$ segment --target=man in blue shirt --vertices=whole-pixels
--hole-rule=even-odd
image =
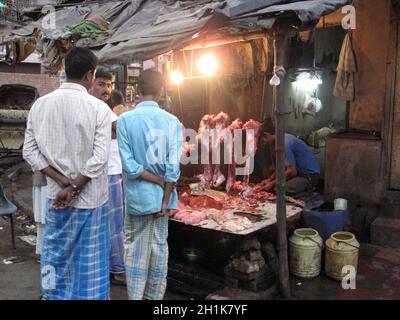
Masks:
[[[160,96],[163,80],[161,74],[152,70],[145,70],[139,75],[138,86],[141,102],[132,110],[121,115],[117,122],[117,136],[123,170],[123,177],[125,196],[125,264],[129,299],[136,300],[161,300],[165,294],[168,265],[168,246],[167,242],[168,228],[168,216],[169,210],[177,208],[178,199],[174,184],[178,181],[180,174],[180,160],[182,141],[182,125],[176,117],[161,109],[157,102]]]
[[[320,172],[320,168],[312,151],[303,141],[290,134],[285,133],[285,144],[286,166],[285,176],[286,178],[286,192],[293,195],[303,192],[309,192],[313,190],[318,183]],[[261,128],[261,133],[260,137],[261,143],[275,145],[275,129],[273,123],[270,119],[266,119]],[[262,185],[265,190],[271,190],[275,187],[276,181],[275,171],[268,179],[262,181]]]

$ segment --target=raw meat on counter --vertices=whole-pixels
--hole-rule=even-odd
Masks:
[[[171,214],[171,217],[182,222],[182,223],[187,224],[195,225],[198,224],[207,218],[207,212],[206,210],[200,211],[195,211],[184,209],[185,210],[176,211]]]
[[[261,215],[264,213],[260,209],[263,204],[258,200],[265,199],[274,199],[275,196],[271,193],[262,191],[254,192],[251,197],[245,197],[238,192],[236,195],[230,195],[224,192],[208,189],[200,189],[194,185],[197,196],[190,192],[194,190],[185,187],[179,194],[178,210],[172,212],[171,217],[186,224],[197,225],[201,225],[213,226],[212,228],[218,230],[227,230],[231,232],[241,231],[251,227],[251,222],[246,217],[242,217],[235,214],[237,212],[254,215]],[[240,181],[234,184],[240,187]],[[255,188],[255,186],[249,186],[249,188]]]
[[[192,197],[191,196],[189,206],[194,209],[201,209],[212,208],[216,209],[221,210],[224,206],[223,202],[217,201],[209,196],[203,195],[202,196]]]
[[[244,217],[236,217],[236,218],[229,220],[225,221],[221,226],[223,230],[224,229],[233,232],[239,232],[247,229],[252,227],[252,223],[248,218]]]

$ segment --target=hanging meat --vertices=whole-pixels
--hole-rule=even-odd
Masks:
[[[257,150],[258,142],[259,139],[261,126],[262,124],[256,120],[250,119],[250,120],[246,122],[243,126],[243,130],[253,130],[253,134],[248,135],[246,131],[246,139],[249,138],[249,141],[246,140],[246,156],[247,160],[250,157],[254,156]],[[245,189],[246,189],[249,183],[250,169],[250,162],[246,161],[245,169],[245,174],[243,180],[243,185]]]
[[[235,130],[239,130],[242,129],[243,124],[241,120],[238,117],[236,120],[232,122],[230,126],[227,128],[230,130],[232,137],[231,145],[228,147],[230,147],[231,157],[231,163],[228,164],[228,176],[226,184],[226,191],[229,193],[234,185],[236,180],[236,169],[237,157],[236,157],[234,145],[235,145]]]
[[[214,152],[216,152],[218,156],[218,160],[214,167],[214,171],[212,181],[212,187],[218,187],[224,183],[226,179],[224,175],[222,174],[221,169],[221,158],[220,160],[221,145],[224,141],[227,133],[227,128],[229,124],[229,117],[226,113],[220,112],[219,114],[215,115],[213,119],[215,124],[215,128],[216,138],[215,143],[213,147]]]
[[[204,184],[208,185],[212,185],[213,176],[211,160],[211,137],[207,134],[205,130],[211,130],[215,128],[215,123],[213,115],[205,115],[202,119],[199,126],[197,137],[198,143],[202,145],[201,152],[205,152],[208,159],[208,163],[204,164],[204,172],[202,178]],[[202,140],[205,138],[205,141]],[[203,153],[202,156],[203,159]]]

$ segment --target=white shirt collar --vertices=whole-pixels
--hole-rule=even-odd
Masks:
[[[63,82],[65,83],[61,84],[60,89],[69,89],[81,91],[85,93],[88,93],[87,89],[83,86],[79,84],[70,82]]]

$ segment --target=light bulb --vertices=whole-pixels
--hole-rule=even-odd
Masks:
[[[269,83],[270,83],[271,86],[279,86],[281,82],[279,77],[275,74],[274,74],[272,78],[271,78]]]
[[[206,54],[200,58],[198,65],[198,71],[204,75],[209,76],[215,74],[216,71],[218,67],[218,63],[216,59],[213,55],[209,54]]]
[[[171,72],[169,77],[170,77],[171,82],[175,84],[176,85],[178,85],[182,83],[184,79],[184,77],[181,71],[176,70],[176,71]]]

